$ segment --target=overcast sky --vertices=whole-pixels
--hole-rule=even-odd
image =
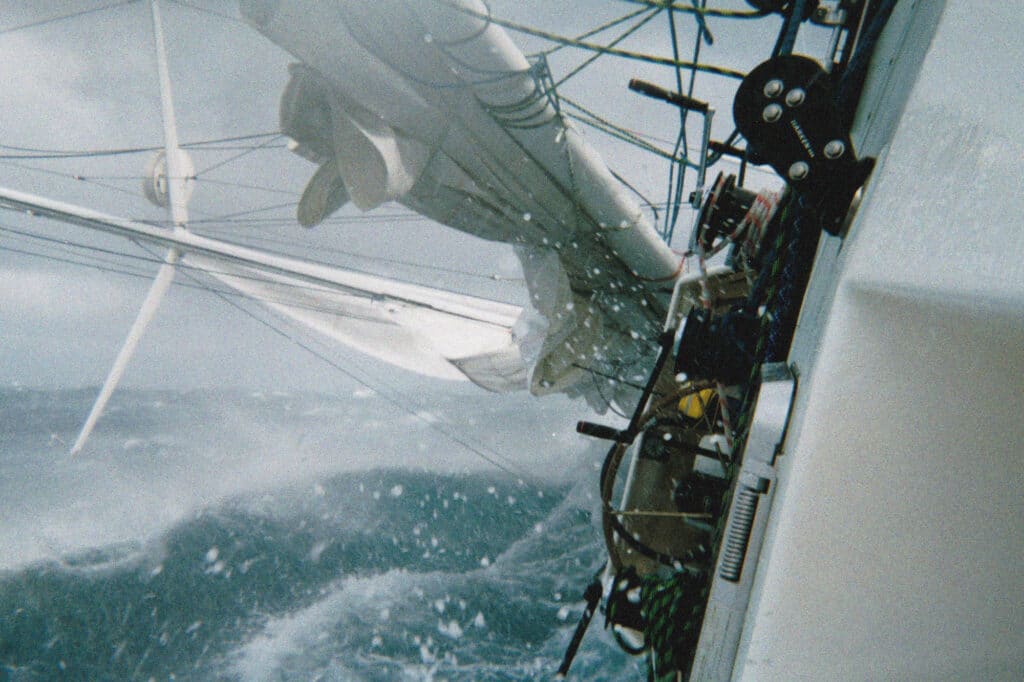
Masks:
[[[34,154],[29,149],[96,150],[160,146],[162,133],[148,2],[137,2],[11,31],[24,25],[109,4],[93,0],[7,3],[0,28],[0,49],[5,95],[1,99],[0,184],[127,217],[162,221],[165,212],[145,201],[139,183],[150,153],[52,160],[11,157]],[[244,149],[192,151],[200,178],[190,208],[196,231],[216,217],[235,216],[227,234],[260,238],[272,248],[289,248],[283,241],[322,249],[318,257],[338,264],[427,282],[516,303],[524,301],[516,262],[510,251],[419,220],[393,219],[405,209],[389,205],[356,220],[306,231],[294,223],[294,203],[315,168],[283,148],[281,139],[257,138],[268,146],[223,164]],[[149,286],[147,279],[11,252],[13,248],[81,262],[84,254],[7,232],[0,232],[0,306],[0,385],[75,386],[100,385]],[[235,2],[162,2],[180,139],[184,143],[277,131],[277,108],[292,58],[237,19]],[[353,388],[351,379],[210,294],[181,286],[172,289],[124,378],[125,385],[173,387],[220,386],[274,387],[335,392]],[[678,123],[669,107],[629,94],[624,85],[634,75],[671,87],[675,76],[668,68],[605,58],[564,85],[560,90],[615,121],[665,140],[657,144],[670,148]],[[624,2],[531,2],[492,2],[494,13],[573,36],[638,7]],[[746,69],[768,54],[777,20],[710,23],[717,42],[701,59]],[[665,200],[667,164],[660,158],[637,152],[592,130],[586,133],[612,166],[656,203]],[[0,227],[150,257],[127,242],[5,212],[0,215]],[[336,362],[363,377],[416,387],[416,380],[336,346],[318,346]],[[737,82],[700,76],[696,92],[719,107],[718,138],[731,130],[731,94]],[[667,20],[658,17],[621,47],[670,55]],[[100,254],[100,267],[151,276],[155,264]],[[590,55],[565,48],[550,58],[556,80]],[[692,50],[693,20],[679,16],[682,54]],[[381,258],[443,267],[451,271],[439,282],[436,270],[399,265]],[[513,34],[527,54],[551,44]],[[471,390],[444,384],[436,390]],[[685,241],[688,218],[679,225]]]

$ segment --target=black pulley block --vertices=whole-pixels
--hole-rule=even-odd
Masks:
[[[757,315],[740,306],[722,315],[714,315],[702,309],[692,309],[687,318],[677,354],[676,371],[684,373],[692,380],[713,380],[732,385],[743,383],[750,377],[755,361],[755,353],[761,322]]]
[[[836,104],[831,77],[813,59],[797,55],[784,55],[763,62],[745,77],[736,93],[733,110],[737,128],[748,141],[748,148],[764,158],[795,192],[809,198],[822,214],[824,230],[836,234],[854,194],[866,180],[874,164],[873,159],[857,159],[852,142]]]

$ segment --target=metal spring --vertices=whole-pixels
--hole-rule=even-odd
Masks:
[[[719,574],[723,579],[738,583],[740,577],[750,535],[756,512],[759,499],[759,494],[754,490],[744,486],[739,490],[733,508],[729,530],[724,545],[723,554]]]

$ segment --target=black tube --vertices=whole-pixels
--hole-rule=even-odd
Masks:
[[[610,440],[622,443],[629,443],[632,439],[624,432],[609,426],[585,421],[578,421],[576,428],[578,433],[601,439]]]
[[[596,577],[594,581],[587,587],[583,596],[586,602],[586,606],[558,670],[557,675],[564,678],[567,674],[580,644],[592,618],[602,595],[602,589],[600,579]]]
[[[648,82],[635,78],[629,82],[629,89],[653,98],[662,100],[678,107],[703,114],[707,113],[709,107],[708,103],[689,97],[677,92],[670,91]]]

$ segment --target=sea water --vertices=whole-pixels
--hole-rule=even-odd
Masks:
[[[0,390],[0,487],[0,679],[19,680],[530,680],[552,678],[582,610],[581,593],[603,562],[603,546],[595,522],[594,475],[535,478],[468,463],[467,455],[426,420],[392,415],[370,395],[345,398],[204,392],[121,392],[83,454],[71,459],[66,450],[92,397],[92,391]],[[643,679],[643,663],[622,654],[601,627],[599,614],[574,664],[573,678],[589,680]],[[455,408],[467,420],[516,420],[517,411],[481,413],[477,398],[452,397],[434,419]],[[590,455],[579,452],[567,462],[584,462]]]

